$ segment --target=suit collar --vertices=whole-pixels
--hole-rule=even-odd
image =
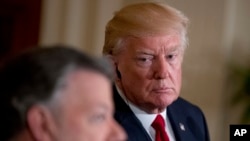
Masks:
[[[179,98],[169,106],[168,107],[167,114],[168,116],[177,141],[187,141],[185,140],[190,139],[190,135],[192,134],[188,125],[190,123],[187,123],[187,116],[186,116],[184,111],[183,110],[183,106],[182,108],[180,107],[182,99],[183,98]],[[196,139],[191,139],[194,140]]]
[[[151,141],[151,139],[147,132],[144,128],[141,123],[136,117],[132,111],[129,107],[124,101],[118,93],[115,87],[116,86],[113,86],[113,90],[114,94],[113,96],[115,105],[115,114],[114,116],[118,123],[120,123],[122,127],[123,126],[126,131],[128,135],[129,141],[136,141],[140,140],[147,141]]]
[[[171,124],[176,140],[181,141],[185,140],[184,139],[182,136],[182,132],[186,132],[184,131],[179,127],[184,124],[183,123],[183,122],[181,118],[181,115],[177,114],[176,113],[175,109],[173,107],[169,106],[167,109],[167,114],[169,118],[169,120]],[[185,129],[185,126],[184,127]]]

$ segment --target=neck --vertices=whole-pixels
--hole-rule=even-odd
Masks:
[[[134,105],[136,106],[142,110],[149,114],[159,114],[163,112],[166,108],[165,107],[163,108],[158,108],[157,106],[157,108],[153,106],[144,105],[146,106]]]

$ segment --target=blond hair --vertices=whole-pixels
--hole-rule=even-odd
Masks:
[[[143,37],[157,35],[164,35],[168,34],[172,31],[180,33],[182,40],[183,46],[187,46],[188,42],[187,34],[188,18],[182,13],[176,9],[165,4],[161,3],[155,3],[152,2],[148,3],[139,3],[127,6],[123,8],[119,11],[115,13],[113,18],[110,20],[106,26],[105,36],[105,40],[103,50],[103,55],[115,55],[119,51],[123,44],[124,39],[129,36],[138,37]]]

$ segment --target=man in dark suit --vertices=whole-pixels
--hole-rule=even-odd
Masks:
[[[116,74],[114,89],[115,113],[116,120],[123,126],[127,133],[129,141],[210,141],[205,118],[201,110],[196,106],[179,97],[181,86],[182,76],[182,65],[184,53],[188,43],[187,33],[188,19],[183,13],[174,8],[162,3],[140,3],[127,6],[116,12],[113,18],[108,23],[106,27],[105,38],[105,42],[103,50],[103,54],[109,58],[113,63]]]

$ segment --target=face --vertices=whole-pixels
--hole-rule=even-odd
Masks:
[[[120,87],[123,91],[127,99],[139,107],[143,110],[149,113],[156,113],[160,112],[164,109],[175,100],[178,98],[180,92],[181,84],[181,76],[182,72],[181,67],[183,56],[184,49],[181,45],[180,35],[174,34],[173,35],[159,36],[154,36],[139,38],[129,37],[126,41],[124,48],[121,53],[116,56],[114,60],[118,70],[121,74],[121,78],[117,82]]]
[[[123,131],[113,118],[113,106],[111,93],[111,85],[108,79],[104,76],[98,73],[91,71],[81,70],[76,72],[75,72],[69,76],[67,85],[62,94],[60,100],[60,106],[62,106],[57,119],[56,118],[57,126],[56,137],[58,141],[108,141],[125,140],[125,135]]]

